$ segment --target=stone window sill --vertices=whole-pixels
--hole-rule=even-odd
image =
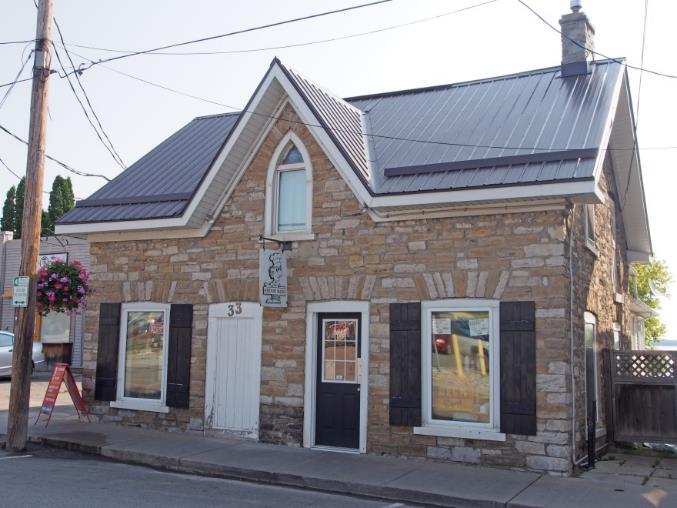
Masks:
[[[452,437],[468,439],[475,439],[491,441],[506,441],[506,434],[497,431],[489,428],[472,428],[467,426],[453,425],[427,424],[413,429],[414,434],[441,437]]]
[[[132,410],[138,410],[161,413],[168,413],[170,408],[158,401],[147,401],[136,399],[137,400],[126,399],[115,401],[110,401],[110,407],[114,408]]]

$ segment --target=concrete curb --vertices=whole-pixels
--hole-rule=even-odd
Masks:
[[[495,508],[509,506],[509,503],[496,502],[483,499],[471,499],[387,486],[373,485],[351,481],[330,480],[316,477],[266,471],[255,469],[204,463],[185,458],[169,457],[154,454],[115,449],[113,445],[87,445],[60,438],[40,436],[29,436],[29,443],[81,452],[92,455],[97,455],[121,462],[147,466],[167,471],[259,483],[286,487],[301,488],[335,494],[356,496],[381,500],[448,507]]]

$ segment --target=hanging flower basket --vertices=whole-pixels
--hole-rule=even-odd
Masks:
[[[52,258],[52,260],[38,270],[37,299],[37,310],[42,316],[52,312],[66,313],[69,315],[85,308],[87,296],[91,294],[92,290],[88,281],[89,275],[79,261],[67,262]]]

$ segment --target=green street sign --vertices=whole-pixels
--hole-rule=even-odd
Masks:
[[[29,277],[25,276],[18,276],[13,278],[13,307],[27,307],[28,299]]]

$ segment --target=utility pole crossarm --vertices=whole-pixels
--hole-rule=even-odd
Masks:
[[[30,277],[27,307],[18,309],[15,327],[15,338],[13,352],[8,425],[7,434],[7,447],[13,451],[24,451],[27,441],[28,415],[32,369],[32,345],[35,325],[37,278],[37,269],[40,240],[46,135],[48,99],[48,81],[50,73],[51,51],[52,0],[39,0],[31,99],[30,122],[25,191],[22,225],[20,276]]]

